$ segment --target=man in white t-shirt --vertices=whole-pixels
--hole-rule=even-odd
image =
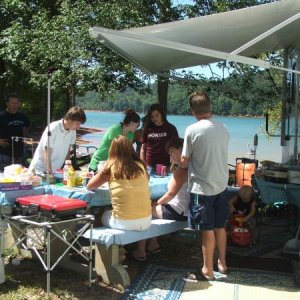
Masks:
[[[226,252],[226,234],[225,225],[228,215],[228,203],[223,197],[223,193],[226,188],[228,180],[228,132],[224,125],[211,119],[211,105],[209,97],[206,93],[200,92],[192,94],[189,98],[189,102],[193,115],[198,121],[188,127],[185,132],[183,149],[181,157],[172,157],[173,161],[177,162],[180,167],[184,168],[188,168],[188,182],[190,195],[189,212],[189,224],[191,228],[202,231],[202,241],[203,265],[202,270],[190,275],[191,279],[202,280],[214,280],[213,260],[215,244],[217,246],[218,252],[218,270],[222,273],[227,273],[227,267],[225,258]]]
[[[53,122],[49,125],[50,129],[49,142],[48,141],[48,126],[44,131],[33,158],[30,165],[29,169],[37,174],[42,175],[47,173],[52,174],[55,170],[60,169],[63,165],[65,161],[69,156],[70,146],[75,144],[76,138],[76,131],[80,128],[81,124],[85,123],[86,119],[84,111],[76,106],[69,109],[63,119]],[[48,156],[49,155],[49,163],[47,166]]]

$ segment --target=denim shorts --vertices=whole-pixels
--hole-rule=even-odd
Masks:
[[[198,194],[190,193],[189,212],[188,220],[189,222],[189,227],[196,230],[212,230],[218,228],[224,228],[227,220],[229,211],[228,208],[228,202],[224,196],[224,191],[216,195],[208,196]]]
[[[180,214],[173,209],[171,205],[167,204],[163,204],[161,207],[162,209],[162,213],[163,219],[173,220],[182,221],[186,221],[187,219],[187,217],[182,215],[184,213]]]

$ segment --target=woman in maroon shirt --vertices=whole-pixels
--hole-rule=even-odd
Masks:
[[[142,159],[146,162],[147,166],[151,166],[153,168],[158,164],[162,164],[170,167],[170,158],[165,148],[165,145],[168,139],[175,137],[178,137],[178,133],[176,127],[167,121],[166,117],[160,105],[158,104],[152,104],[146,116],[144,129],[143,134],[142,145],[140,155]]]

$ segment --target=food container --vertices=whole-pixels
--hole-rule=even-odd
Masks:
[[[17,175],[22,173],[22,166],[18,164],[14,164],[4,167],[4,177],[9,177]]]
[[[31,182],[1,182],[0,185],[0,191],[6,191],[23,190],[27,190],[32,189],[32,186]]]
[[[53,175],[55,178],[57,183],[58,182],[62,182],[63,178],[63,170],[61,169],[57,169],[57,171],[56,169],[54,173],[53,171]]]

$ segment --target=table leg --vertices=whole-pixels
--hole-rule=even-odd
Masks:
[[[118,245],[113,245],[108,248],[104,245],[100,244],[96,244],[95,263],[95,269],[97,274],[102,277],[102,280],[107,283],[114,285],[120,285],[124,288],[128,287],[130,283],[130,279],[128,274],[126,270],[120,262],[119,247]]]

